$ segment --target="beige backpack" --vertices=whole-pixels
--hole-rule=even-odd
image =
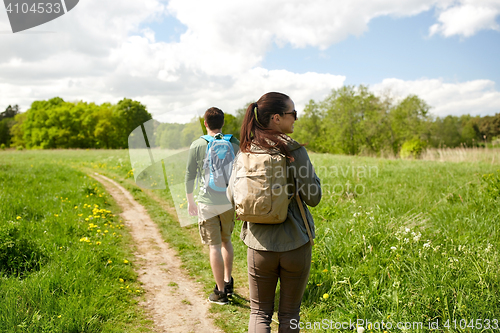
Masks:
[[[233,195],[236,213],[239,219],[253,223],[278,224],[284,222],[287,217],[288,206],[293,196],[293,188],[287,182],[287,174],[286,157],[279,153],[272,154],[266,153],[248,153],[240,152],[234,163],[233,173],[236,173],[234,182]]]
[[[279,153],[272,154],[264,153],[245,153],[241,151],[235,158],[232,171],[235,175],[233,187],[233,197],[236,214],[239,220],[263,224],[279,224],[284,222],[287,218],[288,206],[294,194],[292,185],[287,183],[287,170],[286,157]],[[295,187],[298,205],[311,245],[314,245],[314,243],[301,198],[297,190],[298,185],[295,179]]]

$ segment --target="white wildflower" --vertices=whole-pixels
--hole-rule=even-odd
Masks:
[[[397,250],[397,247],[393,246],[392,245],[391,250]]]
[[[431,244],[430,240],[427,240],[427,243],[424,243],[423,246],[425,248],[429,248],[430,246],[430,242]]]

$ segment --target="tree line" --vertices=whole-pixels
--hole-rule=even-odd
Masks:
[[[425,101],[415,95],[410,95],[403,99],[396,101],[388,96],[377,97],[363,85],[357,87],[345,86],[335,90],[322,101],[317,102],[312,100],[307,104],[300,120],[295,127],[294,138],[301,142],[307,142],[310,150],[319,152],[354,155],[360,154],[375,155],[412,156],[417,157],[425,148],[454,147],[464,146],[469,147],[499,144],[500,130],[500,113],[494,116],[474,117],[467,115],[458,116],[434,117],[429,113],[430,107]]]
[[[430,105],[414,94],[400,100],[395,100],[388,96],[377,96],[364,86],[345,86],[334,90],[322,101],[310,100],[296,123],[292,137],[302,143],[306,143],[309,150],[325,153],[356,155],[360,154],[382,156],[417,156],[428,147],[479,147],[500,145],[500,113],[493,116],[475,117],[468,115],[457,116],[435,117],[430,114]],[[152,118],[144,105],[137,101],[125,98],[114,105],[106,103],[100,105],[82,102],[67,102],[57,97],[46,101],[35,101],[26,112],[20,113],[17,106],[7,108],[0,116],[0,144],[33,148],[128,148],[128,134],[134,129]],[[206,133],[202,117],[195,117],[190,123],[184,124],[154,122],[154,138],[148,139],[151,146],[173,149],[188,147],[193,140]],[[225,110],[224,133],[233,133],[239,140],[239,133],[244,114],[249,103],[232,114]]]
[[[125,98],[120,101],[115,105],[108,103],[98,105],[94,103],[78,102],[68,102],[58,97],[45,101],[35,101],[26,112],[20,113],[17,106],[13,107],[9,106],[0,116],[3,118],[0,123],[0,145],[9,146],[40,149],[69,148],[128,148],[128,133],[153,117],[140,102]]]

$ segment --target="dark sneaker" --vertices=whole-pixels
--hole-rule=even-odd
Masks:
[[[222,305],[228,304],[228,300],[226,292],[222,292],[218,290],[217,285],[216,285],[214,289],[214,292],[210,294],[209,298],[208,298],[211,303],[214,303]]]
[[[228,296],[232,296],[234,291],[234,281],[232,277],[230,282],[224,282],[224,288],[227,295]]]

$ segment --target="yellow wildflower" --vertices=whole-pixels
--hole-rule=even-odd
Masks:
[[[323,295],[323,299],[327,299],[329,296],[330,295],[326,293]]]
[[[122,261],[126,264],[130,261],[127,260],[125,259]]]
[[[21,219],[21,216],[17,216],[16,218],[17,220]]]

